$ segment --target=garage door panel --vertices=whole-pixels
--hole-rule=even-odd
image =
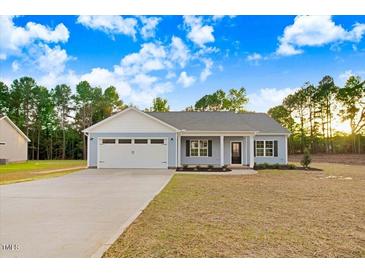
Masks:
[[[168,155],[167,151],[168,147],[165,139],[165,144],[151,144],[150,141],[146,144],[124,144],[126,143],[119,144],[117,139],[117,142],[113,144],[102,144],[102,142],[99,142],[99,146],[98,165],[99,168],[167,168],[168,166],[167,159]]]

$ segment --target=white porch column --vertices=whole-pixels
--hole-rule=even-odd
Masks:
[[[179,133],[177,133],[177,141],[176,139],[177,145],[177,167],[181,167],[181,134]]]
[[[223,166],[224,166],[224,137],[222,134],[220,137],[220,165]]]
[[[250,156],[249,167],[252,168],[254,167],[254,137],[252,134],[249,138],[249,146]]]

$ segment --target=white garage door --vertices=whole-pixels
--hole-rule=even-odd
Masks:
[[[168,154],[167,138],[99,138],[98,143],[98,168],[168,168],[167,160]]]

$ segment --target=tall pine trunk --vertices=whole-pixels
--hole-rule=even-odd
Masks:
[[[39,149],[40,151],[40,128],[38,128],[37,132],[38,130],[37,137],[37,160],[39,160],[40,153]]]
[[[62,160],[65,160],[65,156],[66,146],[65,148],[66,144],[65,129],[63,125],[63,143],[62,148],[63,146],[62,153]]]

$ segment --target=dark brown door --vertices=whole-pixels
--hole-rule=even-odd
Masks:
[[[231,163],[234,164],[240,164],[242,163],[241,146],[241,142],[232,142],[231,145],[231,158],[232,156]]]

